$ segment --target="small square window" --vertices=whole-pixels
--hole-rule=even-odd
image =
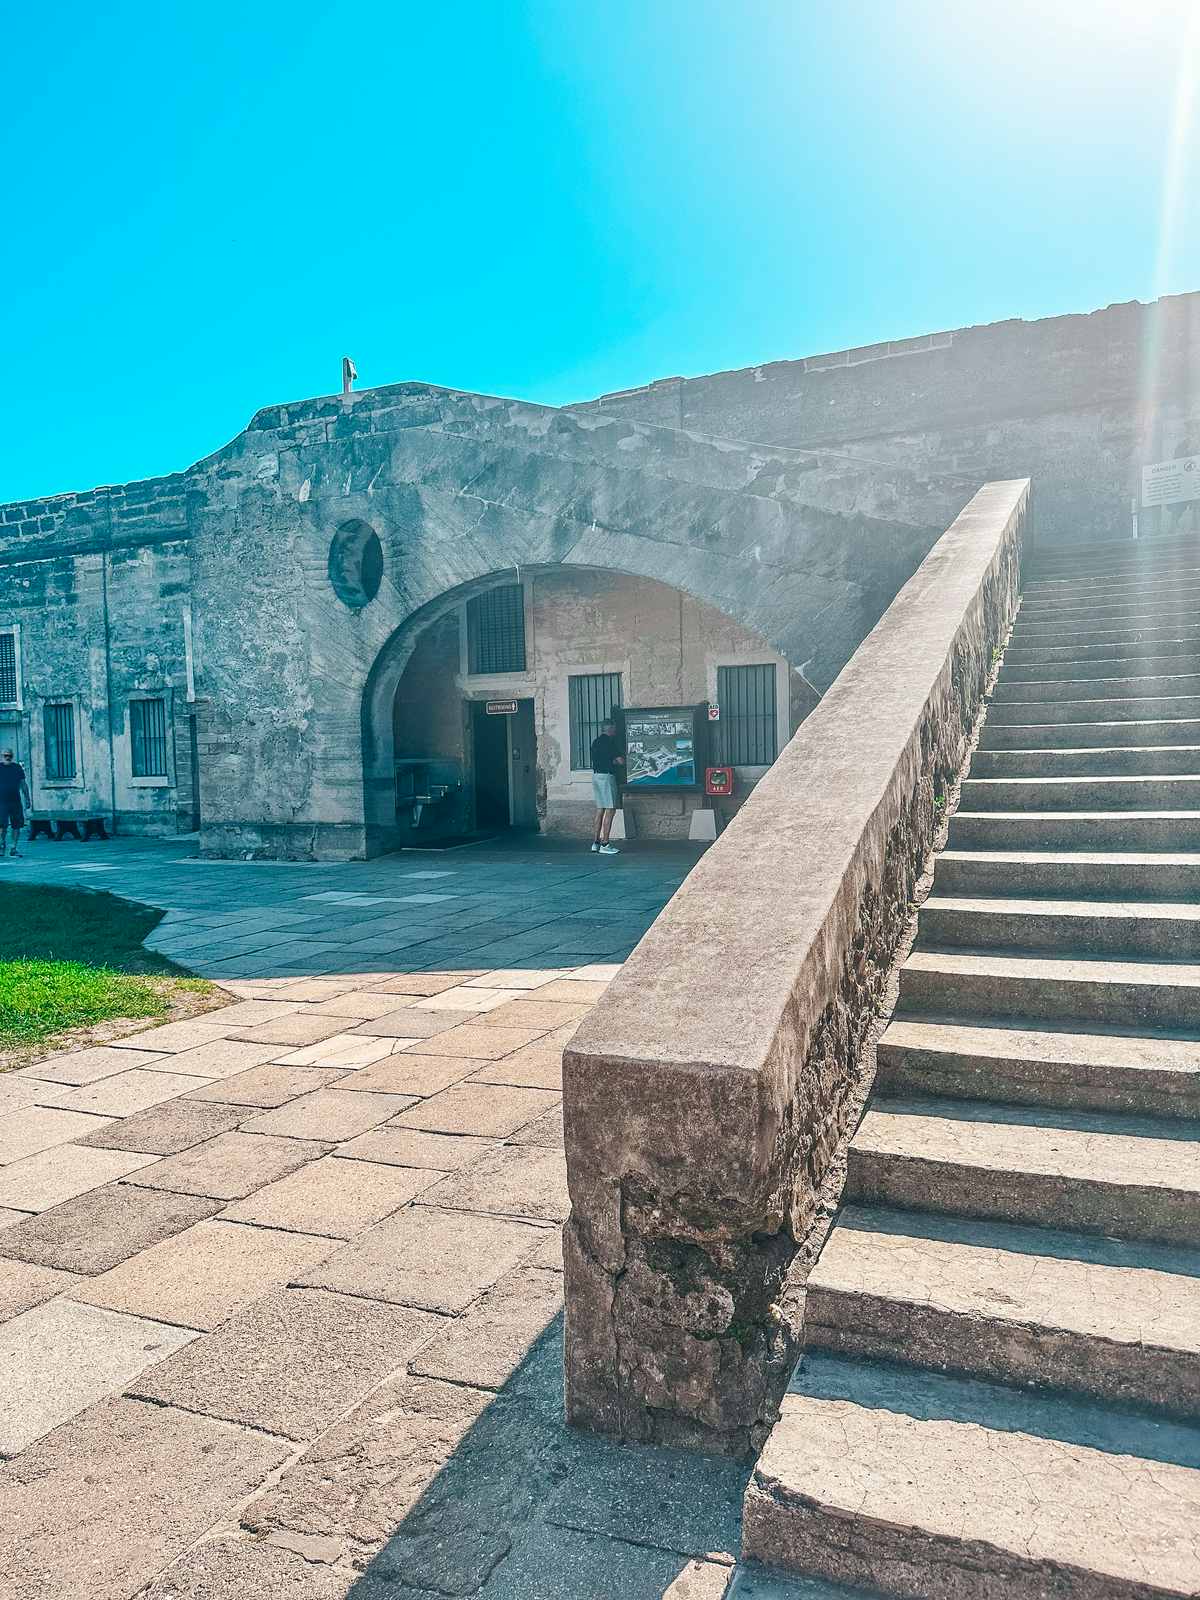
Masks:
[[[77,776],[77,766],[75,732],[75,710],[73,702],[45,702],[43,713],[45,765],[46,777],[49,781],[70,782]]]
[[[164,777],[168,775],[167,754],[167,727],[166,706],[164,698],[148,698],[129,701],[129,713],[132,777]]]

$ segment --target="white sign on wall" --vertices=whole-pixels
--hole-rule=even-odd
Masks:
[[[1200,499],[1200,455],[1182,458],[1142,467],[1142,506],[1175,504]]]

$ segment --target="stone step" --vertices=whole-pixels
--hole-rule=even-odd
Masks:
[[[1026,701],[1009,703],[993,700],[988,709],[987,718],[996,726],[1020,724],[1029,725],[1099,722],[1194,719],[1200,716],[1200,697],[1187,695],[1169,696],[1149,696],[1097,698],[1087,697],[1049,701]]]
[[[985,1104],[967,1100],[874,1099],[849,1144],[844,1202],[994,1220],[1196,1248],[1200,1246],[1200,1125],[1189,1121],[1140,1118],[1099,1111]]]
[[[1049,604],[1064,601],[1069,603],[1081,599],[1168,592],[1173,585],[1200,586],[1200,565],[1194,556],[1185,561],[1140,572],[1129,572],[1076,579],[1031,579],[1022,585],[1023,603]]]
[[[914,949],[901,970],[897,1015],[945,1019],[1008,1019],[1039,1028],[1044,1023],[1082,1022],[1086,1026],[1114,1025],[1124,1028],[1200,1033],[1200,964],[1071,957]]]
[[[1071,598],[1037,603],[1023,601],[1016,621],[1026,625],[1059,621],[1085,624],[1093,620],[1122,619],[1148,617],[1160,620],[1166,616],[1175,616],[1186,622],[1193,616],[1200,586],[1181,582],[1174,585],[1164,585],[1161,591],[1135,590],[1121,596]]]
[[[1031,1028],[1017,1024],[1004,1027],[897,1017],[890,1022],[877,1046],[876,1092],[886,1096],[935,1096],[1200,1119],[1200,1040],[1149,1034],[1076,1032]]]
[[[935,859],[934,894],[971,897],[990,896],[1084,900],[1127,899],[1154,901],[1200,901],[1200,852],[1068,851],[999,851],[945,849]]]
[[[1078,683],[1085,680],[1142,679],[1147,677],[1170,678],[1182,675],[1200,677],[1200,656],[1194,649],[1186,653],[1131,653],[1126,655],[1080,656],[1069,651],[1058,659],[1030,661],[1005,657],[998,681],[1005,685],[1059,682]]]
[[[804,1347],[866,1361],[887,1361],[1037,1388],[1052,1388],[1192,1419],[1200,1417],[1200,1251],[971,1219],[853,1206],[844,1208],[806,1284]]]
[[[1142,654],[1164,659],[1192,655],[1200,659],[1200,627],[1192,630],[1182,630],[1146,641],[1131,642],[1118,639],[1090,645],[1056,644],[1022,646],[1010,645],[1004,652],[1004,666],[1022,664],[1037,665],[1065,661],[1105,661],[1131,654]]]
[[[815,1354],[804,1357],[745,1494],[742,1543],[747,1557],[797,1574],[877,1588],[908,1600],[1160,1600],[1195,1596],[1200,1565],[1200,1429],[1087,1399],[1039,1393],[885,1364],[861,1363]]]
[[[1166,903],[951,896],[935,889],[919,910],[918,945],[920,949],[1028,952],[1078,951],[1087,955],[1162,961],[1200,961],[1200,905],[1187,902]]]
[[[1112,746],[1041,749],[977,750],[970,763],[969,776],[973,779],[993,778],[1143,776],[1200,775],[1200,745],[1166,745],[1162,746]]]
[[[1198,542],[1194,535],[1188,534],[1169,539],[1114,541],[1033,552],[1027,564],[1027,577],[1035,582],[1060,577],[1074,582],[1122,571],[1143,572],[1158,566],[1165,567],[1194,558]]]
[[[1174,811],[1200,808],[1200,776],[1189,775],[1146,775],[985,778],[970,777],[961,781],[960,805],[971,812],[1032,810],[1044,812],[1101,811],[1109,810]]]
[[[1148,812],[1122,811],[1047,811],[977,812],[959,809],[950,819],[946,844],[953,850],[1101,851],[1174,853],[1200,851],[1200,811]]]
[[[1140,721],[1091,722],[1083,730],[1078,723],[1001,724],[988,720],[983,724],[978,746],[979,750],[1081,748],[1178,745],[1200,745],[1200,719],[1179,718],[1171,719],[1152,718]]]
[[[1011,631],[1008,647],[1020,650],[1048,647],[1077,647],[1098,644],[1120,643],[1125,646],[1152,643],[1158,640],[1175,639],[1186,634],[1194,624],[1187,620],[1181,621],[1161,618],[1152,623],[1135,626],[1070,626],[1045,622],[1021,624],[1019,616]]]
[[[1097,700],[1105,701],[1168,696],[1200,696],[1200,675],[1184,673],[1126,677],[1086,677],[1079,679],[1057,678],[1034,679],[1010,678],[1002,671],[992,693],[992,703]]]

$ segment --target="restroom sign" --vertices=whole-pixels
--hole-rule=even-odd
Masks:
[[[1176,504],[1200,499],[1200,456],[1191,456],[1152,464],[1142,468],[1142,506]]]
[[[507,716],[516,714],[518,710],[518,702],[515,698],[507,700],[494,700],[486,702],[485,709],[487,715],[502,715]]]

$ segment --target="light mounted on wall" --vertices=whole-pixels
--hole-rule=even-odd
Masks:
[[[342,361],[342,392],[346,394],[350,393],[358,376],[355,364],[349,356],[343,356]]]

